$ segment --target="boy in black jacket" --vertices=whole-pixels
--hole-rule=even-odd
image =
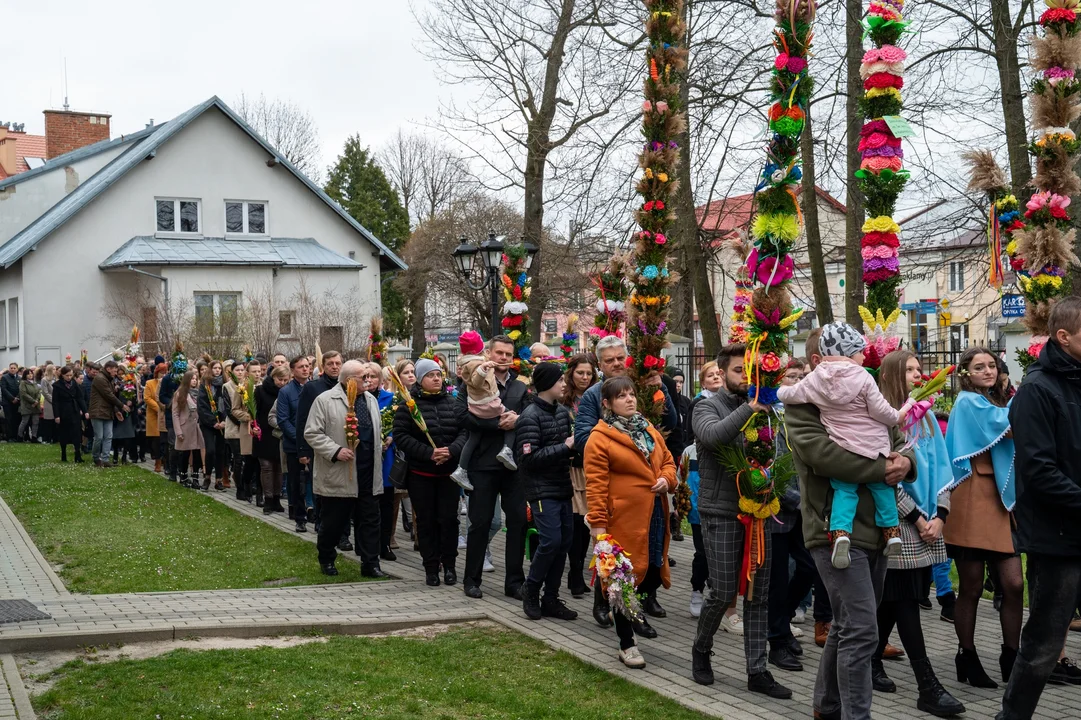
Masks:
[[[1066,672],[1059,658],[1075,607],[1081,578],[1081,297],[1066,297],[1056,302],[1048,318],[1048,338],[1037,362],[1030,366],[1010,408],[1010,420],[1016,451],[1017,498],[1014,512],[1017,524],[1018,550],[1027,554],[1027,575],[1031,611],[1022,633],[1019,651],[1003,698],[998,720],[1013,720],[1032,717],[1048,679]]]
[[[536,396],[533,403],[523,411],[516,425],[515,458],[525,485],[525,495],[530,507],[540,541],[523,588],[523,606],[526,616],[535,620],[545,616],[566,620],[575,620],[578,614],[567,607],[557,596],[573,535],[573,521],[571,501],[573,491],[570,475],[570,464],[574,444],[572,423],[569,411],[559,403],[565,384],[561,367],[554,363],[542,362],[533,371],[532,378]],[[542,583],[544,587],[544,599],[539,598]]]

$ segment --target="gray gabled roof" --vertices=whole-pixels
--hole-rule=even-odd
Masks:
[[[16,235],[0,247],[0,267],[8,268],[102,193],[134,167],[155,153],[157,149],[210,108],[216,107],[231,119],[332,209],[379,250],[381,270],[405,270],[408,266],[384,244],[353,218],[315,183],[287,160],[218,97],[214,96],[165,123],[150,129],[150,133],[95,174]]]
[[[12,176],[0,181],[0,190],[4,189],[53,170],[91,157],[119,146],[141,140],[153,132],[158,126],[151,126],[142,130],[115,138],[94,143],[56,157],[46,162],[41,166]]]
[[[253,265],[292,268],[361,270],[365,265],[325,248],[312,238],[277,238],[246,240],[202,237],[198,239],[158,238],[151,236],[137,236],[132,238],[98,266],[102,271],[133,266],[192,266]]]

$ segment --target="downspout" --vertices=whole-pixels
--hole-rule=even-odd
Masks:
[[[129,264],[127,268],[129,271],[156,279],[162,282],[164,287],[163,289],[165,302],[165,306],[169,307],[169,285],[168,278],[163,276],[151,273],[137,268]]]

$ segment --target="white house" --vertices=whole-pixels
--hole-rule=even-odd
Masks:
[[[0,360],[30,365],[86,350],[93,360],[122,343],[134,321],[142,325],[145,343],[184,335],[189,353],[201,351],[201,337],[232,345],[251,343],[258,350],[292,350],[319,340],[323,349],[356,350],[367,339],[367,319],[380,312],[380,272],[405,269],[404,263],[275,150],[222,101],[215,96],[166,123],[67,153],[31,170],[0,181]],[[150,347],[167,354],[171,347]]]

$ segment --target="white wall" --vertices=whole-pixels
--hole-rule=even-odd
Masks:
[[[259,200],[268,202],[268,230],[272,237],[310,238],[346,257],[351,250],[366,268],[356,273],[336,271],[311,271],[321,277],[355,276],[355,289],[364,307],[371,310],[357,321],[365,324],[370,313],[379,313],[379,265],[376,248],[283,167],[267,167],[268,154],[222,113],[212,108],[160,148],[154,158],[141,163],[23,258],[23,276],[27,287],[49,289],[26,298],[23,304],[25,341],[30,359],[35,345],[57,345],[76,354],[84,346],[94,358],[112,349],[102,337],[125,335],[128,323],[106,319],[101,308],[112,287],[137,287],[136,275],[125,272],[103,273],[97,266],[133,236],[155,234],[155,197],[194,197],[202,200],[202,235],[212,237],[224,236],[224,200],[229,199]],[[244,290],[243,285],[270,273],[270,268],[181,269],[168,267],[165,274],[173,279],[170,290],[173,297],[188,296],[196,290]]]
[[[22,298],[22,268],[19,262],[5,270],[0,268],[0,300],[4,303],[2,307],[4,332],[0,334],[0,361],[4,366],[13,361],[26,365],[26,355],[33,357],[33,349],[26,347],[22,340],[25,336],[23,319],[24,313]],[[9,326],[8,318],[9,314],[7,304],[11,298],[18,298],[19,306],[19,321],[17,330]]]
[[[131,143],[121,143],[95,155],[22,181],[0,191],[0,243],[4,243],[43,214],[65,196],[124,151],[128,149]]]

